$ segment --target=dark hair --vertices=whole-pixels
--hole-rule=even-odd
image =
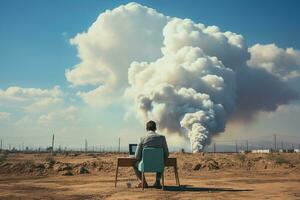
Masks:
[[[146,125],[146,130],[149,131],[156,131],[157,127],[156,129],[156,123],[155,122],[151,120],[152,121],[148,121]]]

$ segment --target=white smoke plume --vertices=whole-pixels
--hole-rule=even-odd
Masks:
[[[298,98],[297,93],[291,89],[286,80],[298,70],[299,64],[297,57],[299,51],[290,49],[281,51],[278,47],[280,54],[287,55],[288,59],[279,59],[275,56],[267,56],[271,54],[259,54],[265,49],[261,46],[255,46],[248,48],[242,35],[227,31],[223,32],[216,26],[207,26],[195,23],[191,20],[167,17],[150,8],[134,3],[130,3],[99,15],[96,21],[86,33],[79,34],[72,40],[73,44],[77,45],[82,62],[73,69],[66,72],[66,77],[74,85],[92,84],[99,86],[95,90],[78,94],[87,102],[96,102],[115,91],[119,94],[125,92],[125,96],[134,101],[134,105],[139,116],[145,120],[153,119],[158,122],[158,127],[164,134],[176,134],[190,139],[193,152],[198,152],[211,142],[212,138],[225,130],[226,124],[229,120],[251,121],[257,112],[264,111],[270,112],[276,110],[279,105],[286,104]],[[294,62],[298,65],[293,67]],[[288,66],[283,70],[284,66]]]
[[[127,90],[127,94],[135,97],[136,104],[137,108],[145,119],[153,119],[158,122],[160,129],[168,133],[176,133],[181,134],[188,130],[187,136],[191,139],[192,148],[194,152],[202,149],[204,144],[209,143],[211,135],[224,131],[226,115],[230,114],[234,111],[235,97],[235,74],[232,69],[227,68],[215,57],[208,57],[199,47],[182,47],[175,53],[168,53],[154,63],[140,63],[134,62],[129,69],[129,81],[131,88]]]

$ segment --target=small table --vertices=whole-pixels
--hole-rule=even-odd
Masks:
[[[126,157],[118,157],[117,160],[117,166],[115,178],[115,187],[117,186],[118,168],[121,167],[133,167],[136,163],[138,160],[136,158]],[[178,173],[177,160],[177,159],[178,158],[167,158],[167,160],[165,160],[165,167],[173,167],[174,169],[176,183],[179,187],[180,185]]]

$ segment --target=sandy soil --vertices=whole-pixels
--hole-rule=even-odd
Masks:
[[[178,158],[181,187],[176,186],[172,169],[166,169],[166,187],[164,191],[152,188],[148,188],[143,191],[137,188],[127,188],[127,181],[133,185],[137,184],[132,168],[121,168],[117,188],[114,187],[115,163],[117,157],[125,155],[111,154],[103,154],[57,155],[50,159],[46,154],[10,154],[0,162],[0,199],[97,199],[216,199],[300,199],[300,154],[276,154],[272,155],[252,154],[243,155],[239,154],[207,154],[203,155],[199,154],[194,155],[177,153],[170,156]],[[154,180],[154,174],[147,174],[146,177],[150,185]],[[87,170],[77,170],[83,168]],[[47,166],[51,162],[51,166]],[[66,171],[69,172],[66,176]]]

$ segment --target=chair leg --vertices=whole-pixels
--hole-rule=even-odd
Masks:
[[[173,166],[174,173],[175,177],[176,185],[178,185],[177,175],[177,171],[176,166]]]
[[[164,190],[164,172],[162,172],[162,190]]]
[[[142,172],[142,190],[144,190],[144,172]]]
[[[116,173],[115,178],[115,188],[117,185],[117,181],[118,171],[118,167],[120,166],[117,165]]]
[[[180,183],[178,173],[178,169],[176,165],[175,169],[176,181],[176,182],[179,187],[180,185]]]

